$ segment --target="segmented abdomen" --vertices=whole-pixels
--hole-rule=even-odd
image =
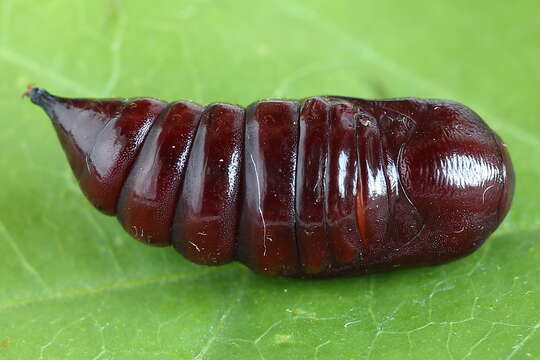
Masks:
[[[361,238],[357,221],[356,195],[358,191],[359,163],[358,155],[359,108],[348,101],[325,98],[308,98],[304,102],[276,100],[258,101],[247,108],[224,104],[212,104],[203,108],[188,102],[173,103],[140,118],[156,117],[153,123],[144,139],[132,165],[126,164],[131,169],[123,185],[115,211],[125,229],[140,240],[155,245],[172,245],[192,262],[209,265],[222,264],[237,259],[257,271],[273,274],[321,273],[332,267],[351,266],[367,249],[367,239]],[[164,105],[146,99],[157,109]],[[384,171],[380,162],[377,171]]]
[[[53,96],[40,89],[32,89],[30,98],[45,109],[52,119],[82,189],[93,204],[107,214],[116,215],[128,233],[145,243],[162,246],[171,245],[192,262],[215,266],[238,259],[256,272],[295,276],[331,276],[445,262],[474,250],[496,227],[508,210],[513,181],[509,159],[496,135],[471,111],[457,103],[412,99],[377,101],[337,97],[312,97],[302,101],[266,100],[254,103],[246,108],[227,104],[211,104],[203,107],[185,100],[168,104],[155,99],[105,100],[66,99]],[[482,180],[467,187],[439,179],[450,176],[462,176],[441,165],[453,156],[480,157],[478,171],[490,170]],[[437,205],[428,203],[441,192],[463,191],[470,204],[447,202]],[[416,140],[438,136],[428,148],[443,147],[445,159],[436,154],[410,154],[427,144]],[[447,224],[436,225],[443,214],[454,214]],[[488,187],[492,190],[482,194],[482,205],[474,201]],[[434,156],[438,165],[429,162]]]

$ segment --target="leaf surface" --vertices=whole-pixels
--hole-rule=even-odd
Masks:
[[[522,1],[516,6],[490,1],[354,1],[290,0],[261,1],[135,1],[1,0],[0,5],[0,165],[0,359],[376,359],[540,359],[540,167],[540,100],[540,21],[537,1]],[[479,251],[466,258],[443,266],[329,281],[304,281],[256,276],[238,264],[209,268],[190,264],[172,250],[145,247],[129,238],[114,219],[98,214],[84,198],[72,176],[52,128],[42,111],[19,98],[27,83],[35,83],[57,94],[72,97],[153,96],[167,100],[188,99],[203,103],[221,101],[246,105],[257,99],[272,97],[299,98],[312,95],[331,94],[371,98],[410,96],[453,99],[473,107],[507,142],[517,173],[517,189],[512,211],[504,223]]]

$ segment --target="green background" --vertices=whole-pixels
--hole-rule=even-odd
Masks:
[[[0,359],[283,359],[287,357],[317,359],[540,359],[540,185],[540,6],[537,1],[326,1],[316,0],[228,1],[146,1],[0,0]],[[517,191],[512,211],[506,221],[481,249],[468,258],[443,266],[346,279],[307,282],[256,276],[238,264],[211,269],[190,264],[172,250],[146,247],[129,238],[114,219],[100,214],[89,205],[76,185],[52,128],[42,111],[19,97],[28,83],[35,83],[59,95],[93,97],[150,95],[168,100],[188,99],[203,103],[222,101],[246,105],[256,99],[270,97],[301,97],[323,94],[375,97],[411,96],[453,99],[465,103],[480,113],[508,144],[517,174]]]

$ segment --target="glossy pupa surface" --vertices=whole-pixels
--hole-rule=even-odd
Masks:
[[[171,245],[192,262],[217,266],[237,259],[258,273],[309,278],[341,276],[444,263],[459,258],[477,249],[498,226],[510,208],[515,180],[509,155],[501,140],[476,113],[463,105],[449,101],[413,99],[370,100],[330,96],[313,97],[302,100],[265,100],[256,102],[247,107],[219,103],[202,106],[186,101],[167,103],[151,98],[94,100],[60,98],[35,87],[28,94],[32,101],[42,107],[51,118],[75,175],[88,199],[101,211],[116,216],[127,231],[142,242],[160,246]]]

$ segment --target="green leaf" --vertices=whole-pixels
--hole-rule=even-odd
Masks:
[[[537,119],[540,112],[540,19],[536,0],[510,4],[500,1],[325,1],[321,0],[225,1],[1,0],[0,7],[0,190],[0,359],[354,359],[540,359],[540,185],[540,124]],[[480,250],[467,258],[443,266],[329,281],[304,281],[256,276],[238,264],[209,268],[190,264],[172,250],[146,247],[129,238],[114,219],[98,214],[83,197],[72,176],[52,128],[42,111],[19,97],[28,83],[35,83],[61,95],[95,97],[148,95],[170,100],[184,98],[204,103],[222,101],[246,105],[257,98],[336,94],[363,97],[411,96],[454,99],[475,108],[508,144],[517,172],[517,192],[510,216]]]

